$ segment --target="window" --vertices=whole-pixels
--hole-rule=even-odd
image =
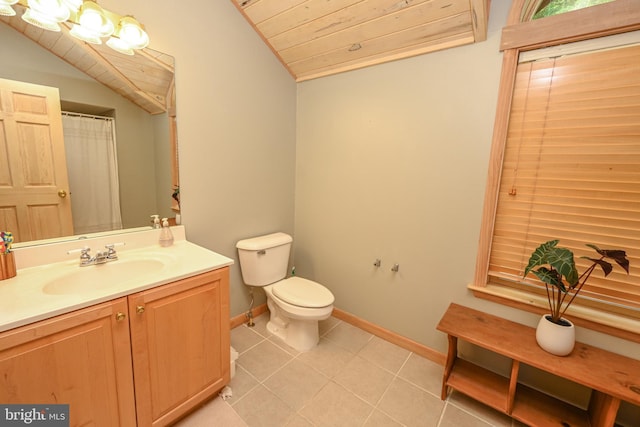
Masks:
[[[629,320],[631,325],[597,320],[596,329],[638,341],[640,328],[640,60],[640,44],[628,46],[629,20],[632,29],[640,28],[640,11],[631,17],[626,16],[618,31],[614,20],[609,20],[598,28],[576,26],[569,35],[563,25],[564,35],[536,33],[533,47],[542,43],[558,46],[540,56],[524,42],[536,22],[522,24],[527,31],[523,34],[517,25],[507,26],[503,32],[504,60],[500,99],[494,130],[492,154],[475,279],[470,287],[476,295],[539,312],[546,307],[543,287],[524,283],[521,276],[530,254],[540,243],[557,238],[578,256],[591,254],[585,243],[593,243],[602,248],[625,249],[631,262],[631,275],[615,271],[606,279],[592,275],[580,301],[571,307],[587,307],[583,318],[588,319],[595,313],[612,313]],[[595,35],[623,32],[623,45],[614,49],[594,48],[592,39],[604,40]],[[618,18],[624,16],[630,3],[620,0],[599,7],[599,12],[608,11]],[[595,7],[555,17],[567,24],[574,20],[578,23],[595,13]],[[574,52],[574,44],[562,44],[577,39],[587,40],[587,52],[582,46]],[[594,328],[593,319],[581,322]]]
[[[616,268],[606,279],[597,273],[591,276],[581,295],[635,309],[626,312],[640,317],[640,175],[640,46],[627,47],[530,61],[518,64],[502,172],[489,266],[490,281],[509,285],[520,282],[531,252],[541,243],[558,237],[561,246],[569,247],[577,256],[594,254],[583,244],[592,243],[601,248],[626,249],[633,267],[630,276]],[[579,270],[584,271],[585,263],[576,259]]]
[[[571,11],[578,10],[583,8],[605,3],[609,2],[614,0],[543,0],[538,7],[532,19],[538,19]]]

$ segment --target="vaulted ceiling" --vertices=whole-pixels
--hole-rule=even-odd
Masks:
[[[303,81],[381,63],[486,40],[489,0],[231,0],[297,81]],[[174,58],[147,48],[131,56],[120,54],[103,45],[88,44],[69,35],[69,27],[63,23],[61,32],[46,31],[30,25],[19,18],[23,11],[23,6],[16,4],[17,17],[0,16],[0,20],[31,39],[56,55],[152,114],[164,113],[174,107]]]
[[[489,0],[231,0],[298,82],[381,63],[486,40]]]

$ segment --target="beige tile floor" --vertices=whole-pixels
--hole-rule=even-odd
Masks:
[[[457,393],[452,393],[446,401],[439,399],[443,367],[437,364],[342,321],[332,317],[320,323],[321,340],[318,346],[309,352],[300,353],[287,346],[266,330],[268,313],[255,319],[255,327],[239,326],[231,331],[231,344],[240,354],[236,367],[236,374],[230,384],[232,396],[224,401],[219,396],[203,406],[179,423],[179,427],[219,426],[224,427],[295,427],[313,426],[322,427],[355,426],[486,427],[491,426],[512,427],[521,425],[510,418]]]

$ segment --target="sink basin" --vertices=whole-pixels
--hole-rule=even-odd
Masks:
[[[54,278],[47,282],[43,289],[44,293],[52,295],[61,295],[68,294],[83,293],[114,286],[124,281],[129,281],[133,279],[142,278],[156,273],[166,265],[162,260],[154,259],[141,259],[123,260],[121,259],[103,264],[94,265],[83,267],[75,267],[73,271]]]

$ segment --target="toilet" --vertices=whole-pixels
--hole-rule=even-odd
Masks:
[[[331,315],[335,298],[329,290],[320,284],[297,276],[286,278],[290,251],[293,238],[287,234],[279,232],[238,241],[237,246],[243,280],[246,285],[264,288],[270,313],[270,319],[267,324],[268,331],[280,338],[288,345],[299,351],[307,351],[316,346],[319,340],[318,321],[326,319]]]

